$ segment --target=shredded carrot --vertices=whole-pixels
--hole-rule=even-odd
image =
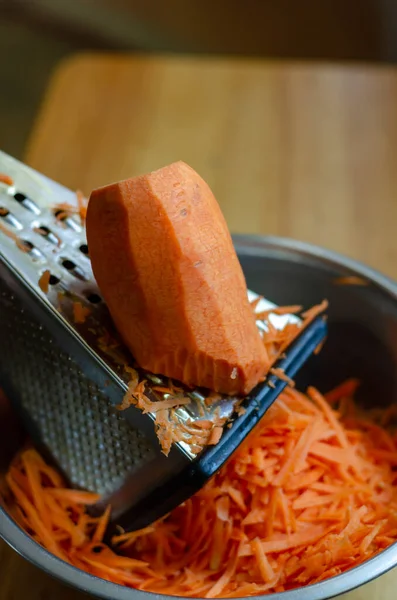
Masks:
[[[210,436],[207,443],[209,445],[216,445],[219,441],[222,436],[223,431],[222,427],[217,426],[212,429]]]
[[[0,183],[3,183],[9,186],[12,186],[14,183],[12,178],[6,174],[0,173]]]
[[[46,228],[40,227],[34,227],[33,230],[34,232],[40,234],[38,235],[44,236],[44,237],[48,235],[48,231]],[[51,232],[51,234],[57,241],[57,246],[60,247],[62,243],[62,241],[58,235],[53,232]]]
[[[143,413],[149,413],[147,412],[155,413],[161,410],[174,408],[185,405],[190,404],[191,402],[190,398],[180,397],[176,397],[170,398],[164,400],[160,400],[156,402],[152,402],[146,397],[146,404],[142,401],[141,408]]]
[[[94,533],[92,539],[93,542],[97,543],[102,542],[109,522],[111,511],[111,507],[109,504],[103,514],[99,519]]]
[[[376,422],[371,420],[372,415],[356,408],[350,396],[351,409],[345,417],[339,405],[358,385],[352,379],[328,394],[329,400],[311,387],[306,396],[294,389],[287,388],[228,462],[198,493],[159,521],[139,531],[119,534],[113,538],[113,549],[103,542],[110,515],[110,506],[100,518],[90,517],[83,504],[96,503],[96,494],[67,489],[59,474],[32,449],[23,450],[13,461],[6,477],[5,501],[15,519],[36,540],[57,556],[94,575],[119,584],[147,591],[178,596],[211,598],[252,596],[301,587],[336,575],[365,561],[397,540],[397,483],[395,472],[397,449],[397,437],[378,424],[389,409],[376,409]],[[213,433],[212,423],[203,419],[200,428],[198,422],[185,424],[185,429],[200,440]],[[173,419],[167,408],[155,413],[160,419]],[[135,393],[139,384],[132,370]],[[170,430],[164,429],[161,435],[166,437]]]
[[[80,504],[86,505],[95,504],[99,499],[99,495],[94,493],[83,491],[60,488],[47,489],[48,494],[56,498],[58,498],[61,503],[66,503],[67,506],[73,507],[73,505]]]
[[[81,190],[76,190],[76,196],[77,206],[73,204],[67,203],[59,203],[54,206],[54,211],[55,216],[58,220],[62,220],[73,214],[79,215],[81,220],[82,225],[85,226],[85,222],[86,218],[88,201],[87,199]]]
[[[168,455],[173,443],[182,441],[190,446],[191,450],[197,454],[207,446],[218,444],[223,432],[221,427],[224,423],[213,421],[211,430],[206,432],[206,436],[197,428],[203,429],[199,421],[195,427],[186,428],[184,423],[180,421],[175,413],[175,409],[192,402],[182,394],[183,390],[177,387],[170,381],[169,386],[159,385],[150,387],[152,392],[174,396],[170,398],[159,399],[154,402],[148,398],[145,381],[138,382],[134,374],[133,381],[121,403],[117,407],[123,411],[133,405],[137,407],[144,413],[151,413],[155,415],[155,430],[164,454]],[[300,323],[290,322],[281,330],[274,327],[269,319],[270,313],[282,315],[300,311],[301,306],[293,306],[277,307],[269,311],[257,314],[258,319],[262,319],[268,329],[263,336],[263,341],[273,366],[279,358],[283,357],[286,349],[296,338],[315,318],[326,310],[328,305],[325,301],[303,313]],[[100,347],[110,356],[118,352],[118,343],[104,335],[99,338]],[[284,372],[281,368],[272,367],[268,373],[264,373],[263,380],[270,373],[285,381],[292,387],[294,383]],[[222,402],[222,395],[212,392],[204,400],[205,406],[211,406],[218,402]],[[237,400],[235,409],[238,416],[243,415],[245,411]],[[255,312],[261,296],[250,303]],[[204,406],[200,406],[202,416],[205,416]],[[269,385],[274,387],[273,381],[269,381]]]
[[[251,307],[254,313],[255,314],[258,306],[261,301],[262,299],[263,301],[263,296],[258,296],[258,297],[251,301],[250,302]]]
[[[196,454],[202,451],[205,446],[216,445],[221,437],[226,419],[214,416],[211,420],[207,419],[198,419],[193,422],[185,422],[179,419],[175,409],[191,404],[192,400],[181,393],[183,390],[170,382],[169,387],[159,386],[153,386],[150,392],[157,392],[161,394],[165,394],[164,399],[153,400],[148,397],[145,380],[139,381],[139,373],[135,370],[125,366],[125,370],[131,377],[127,391],[121,403],[116,407],[120,410],[125,410],[132,406],[138,407],[144,414],[151,413],[154,417],[155,430],[163,452],[167,457],[173,444],[182,441],[190,445],[191,450]]]
[[[185,431],[175,414],[175,409],[190,403],[183,391],[170,382],[169,389],[163,386],[157,386],[153,391],[164,394],[178,395],[175,399],[165,398],[153,403],[146,395],[144,382],[139,382],[139,388],[134,381],[134,386],[128,386],[128,391],[118,407],[122,411],[134,404],[144,412],[156,413],[155,427],[163,453],[168,455],[172,444],[182,441],[190,446],[193,452],[198,453],[208,445],[217,444],[222,434],[220,422],[213,421],[212,431],[207,432],[205,439],[198,430]],[[268,326],[263,336],[263,341],[272,368],[278,359],[285,356],[285,350],[312,321],[326,309],[328,303],[324,302],[301,314],[302,322],[299,324],[290,322],[281,330],[274,327],[270,319],[271,314],[283,315],[301,312],[301,307],[297,305],[283,306],[256,313],[256,317]],[[71,214],[79,214],[84,227],[87,208],[87,200],[81,191],[76,190],[76,205],[61,202],[53,207],[54,217],[61,222]],[[112,339],[107,332],[99,333],[94,331],[98,336],[98,345],[100,349],[119,364],[125,365],[127,359],[123,355],[123,349],[119,342]],[[79,301],[73,303],[73,317],[76,324],[83,324],[91,311]],[[29,246],[0,222],[0,230],[13,239],[22,251],[29,252]],[[45,271],[40,278],[38,283],[43,292],[47,294],[49,290],[50,276],[49,271]],[[204,401],[205,407],[222,401],[222,396],[211,392]],[[273,368],[272,372],[290,385],[294,385],[292,380],[285,375],[281,369]],[[58,292],[58,311],[62,312],[63,292]],[[262,297],[250,302],[254,313]],[[244,414],[244,410],[236,401],[236,411],[238,416]],[[205,416],[204,405],[198,405],[201,416]],[[263,382],[269,373],[263,373]],[[273,387],[273,381],[268,384]],[[35,230],[41,232],[40,227]],[[231,378],[235,376],[232,371]]]
[[[276,314],[280,315],[297,313],[301,310],[301,306],[293,306],[277,307],[274,309],[260,313],[256,313],[257,305],[260,299],[251,303],[255,314],[258,319],[262,319],[266,327],[266,331],[263,335],[263,341],[270,360],[271,366],[273,366],[277,360],[285,356],[285,351],[306,328],[313,322],[315,318],[324,313],[328,306],[328,302],[325,300],[321,303],[300,314],[301,322],[299,323],[290,321],[282,329],[278,329],[274,326],[269,318],[271,314]]]
[[[205,404],[206,406],[210,406],[221,400],[222,396],[218,393],[212,392],[210,392],[208,396],[205,399]]]
[[[19,249],[23,252],[25,253],[29,253],[31,251],[32,247],[29,243],[19,238],[16,240],[16,244]]]
[[[326,341],[326,338],[324,338],[316,347],[313,353],[315,354],[313,355],[318,355],[321,351],[323,348]]]
[[[362,278],[357,276],[352,275],[350,276],[343,276],[333,279],[333,283],[337,285],[346,285],[361,286],[365,286],[369,285],[369,284],[368,280]]]
[[[325,395],[326,399],[329,404],[333,404],[339,401],[345,397],[350,398],[354,395],[360,384],[359,380],[355,379],[349,379],[344,382]]]
[[[19,240],[18,236],[10,229],[2,224],[1,222],[0,224],[0,231],[6,235],[8,237],[16,242]]]
[[[263,311],[259,312],[255,312],[255,316],[257,320],[264,320],[268,318],[270,314],[281,315],[292,314],[300,312],[302,310],[302,306],[298,305],[291,305],[289,306],[283,306],[277,307]]]
[[[55,215],[55,216],[58,221],[62,221],[66,219],[69,215],[67,211],[68,210],[59,209]]]
[[[43,293],[48,294],[50,281],[51,274],[49,270],[45,270],[42,274],[39,279],[38,284]]]
[[[78,212],[82,223],[84,226],[85,222],[87,213],[87,206],[88,202],[86,198],[81,190],[77,190],[76,192],[76,196],[78,207]]]
[[[80,324],[84,323],[87,317],[91,312],[89,308],[84,306],[81,302],[77,301],[76,301],[74,302],[73,303],[73,315],[74,321],[76,324]]]
[[[274,368],[274,367],[270,369],[270,373],[274,375],[285,382],[292,387],[294,387],[294,383],[292,379],[286,375],[283,369],[281,368]]]

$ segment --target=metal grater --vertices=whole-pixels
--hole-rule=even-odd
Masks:
[[[100,341],[103,335],[117,336],[92,274],[84,230],[78,217],[62,211],[57,205],[65,203],[76,207],[76,194],[0,151],[0,172],[12,177],[13,185],[0,183],[0,329],[1,350],[0,382],[21,416],[32,438],[64,474],[71,485],[100,493],[99,509],[111,502],[113,519],[128,529],[142,527],[166,513],[201,487],[232,453],[283,389],[286,382],[272,376],[245,399],[224,397],[207,407],[203,390],[187,390],[192,403],[175,411],[180,422],[223,417],[227,420],[220,443],[195,455],[187,441],[175,444],[167,458],[162,453],[153,427],[153,415],[143,413],[133,406],[121,412],[117,408],[127,390],[128,378],[123,366],[132,359],[122,345],[109,354]],[[283,368],[288,376],[293,376],[324,338],[326,333],[325,319],[319,317],[300,336],[277,366]],[[297,316],[271,314],[270,319],[275,327],[282,328],[289,322],[300,322]],[[91,311],[84,323],[76,324],[73,311],[75,301]],[[39,287],[39,279],[46,269],[51,273],[49,291],[46,295]],[[145,377],[152,386],[162,384],[162,379],[145,372]],[[259,312],[276,306],[263,298],[257,308]],[[243,402],[244,414],[236,418],[234,409]],[[153,399],[161,399],[161,394],[151,391]],[[250,299],[258,297],[252,292],[248,292]],[[258,321],[258,327],[265,327],[264,322]]]

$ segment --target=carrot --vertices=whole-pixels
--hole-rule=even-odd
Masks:
[[[73,204],[67,203],[59,203],[54,206],[54,213],[57,220],[63,220],[72,214],[80,215],[80,219],[83,226],[85,225],[87,210],[87,200],[85,196],[81,190],[76,190],[76,198],[77,206]]]
[[[99,518],[97,526],[94,534],[92,538],[93,542],[102,542],[110,517],[111,511],[111,507],[112,506],[108,505],[103,515]]]
[[[19,237],[10,229],[1,223],[0,224],[0,231],[6,235],[8,237],[17,243],[19,239]]]
[[[49,270],[47,268],[42,274],[39,279],[38,284],[41,290],[46,294],[48,294],[50,281],[51,274]]]
[[[258,537],[253,540],[252,545],[253,550],[255,554],[259,570],[264,582],[266,583],[273,580],[275,576],[275,573],[269,562],[269,561],[263,549],[263,546],[261,541]]]
[[[5,174],[1,173],[0,174],[0,183],[3,183],[9,186],[12,186],[14,183],[13,179],[9,176]]]
[[[294,389],[286,389],[227,463],[198,493],[161,520],[139,531],[119,533],[113,540],[114,550],[102,542],[110,514],[110,506],[99,520],[88,515],[82,502],[95,502],[95,495],[66,488],[58,473],[32,449],[25,450],[12,462],[6,478],[5,501],[20,525],[51,552],[81,569],[118,584],[156,593],[190,597],[242,597],[287,590],[311,584],[343,572],[370,558],[397,540],[397,490],[395,474],[397,439],[377,423],[371,421],[372,412],[366,413],[355,408],[354,401],[350,398],[352,409],[347,415],[334,409],[318,391],[310,388],[307,396]],[[347,383],[336,390],[330,399],[346,397],[346,392],[357,387]],[[200,436],[207,436],[212,431],[204,421]],[[376,416],[378,423],[389,410],[377,409]],[[167,408],[155,414],[167,419]],[[186,424],[187,431],[194,431],[194,424]]]
[[[302,306],[298,305],[290,305],[288,306],[283,306],[277,307],[263,311],[257,312],[254,309],[254,313],[257,320],[264,320],[268,318],[271,314],[280,315],[285,315],[297,313],[302,310]],[[255,305],[252,301],[250,306],[256,309],[257,307],[257,303],[264,297],[259,297]]]
[[[142,368],[171,377],[192,386],[199,386],[228,394],[247,394],[269,370],[269,358],[258,331],[246,291],[246,283],[223,215],[209,187],[194,170],[181,161],[154,172],[93,191],[88,206],[86,226],[93,271],[117,328],[137,361]]]
[[[271,368],[270,371],[271,374],[286,382],[287,383],[292,387],[294,387],[294,383],[292,379],[286,375],[283,369],[281,368]]]
[[[336,285],[342,285],[363,286],[368,286],[369,284],[368,280],[362,278],[357,276],[352,275],[350,276],[342,276],[334,279],[333,282]]]
[[[74,301],[73,304],[73,315],[74,321],[76,324],[80,324],[84,323],[87,317],[91,312],[89,308],[84,306],[83,305],[80,301]]]
[[[72,506],[78,504],[86,505],[95,504],[99,499],[99,495],[94,493],[83,491],[73,490],[61,488],[57,488],[53,489],[50,489],[46,492],[50,495],[58,499],[61,503],[65,503],[66,506]]]
[[[146,398],[146,404],[142,403],[141,408],[143,413],[149,413],[147,412],[155,413],[161,410],[178,407],[181,406],[191,404],[191,400],[189,398],[181,397],[177,397],[173,398],[169,398],[161,401],[153,402]]]
[[[355,379],[348,379],[340,385],[328,392],[325,396],[326,400],[330,404],[336,403],[345,397],[351,398],[355,393],[359,386],[359,380]]]

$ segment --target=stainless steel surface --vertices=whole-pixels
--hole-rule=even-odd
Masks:
[[[1,343],[9,358],[5,359],[2,351],[1,380],[8,381],[11,389],[7,390],[10,397],[18,396],[22,410],[33,425],[33,432],[38,425],[37,441],[50,450],[57,463],[75,486],[95,491],[108,497],[129,476],[137,469],[153,460],[155,453],[143,434],[130,426],[117,410],[112,407],[97,385],[89,381],[82,371],[71,357],[60,350],[55,338],[40,324],[34,320],[0,280],[0,321]]]
[[[397,284],[370,269],[327,251],[289,240],[266,238],[235,237],[235,244],[246,275],[249,286],[276,299],[279,304],[288,304],[296,301],[311,304],[324,296],[330,298],[329,323],[329,338],[323,351],[303,368],[300,378],[302,385],[310,381],[325,390],[347,376],[359,376],[363,381],[361,402],[397,402]],[[144,600],[146,593],[120,587],[85,574],[51,556],[18,528],[5,513],[0,511],[0,535],[19,552],[36,565],[66,582],[95,596],[113,600]],[[273,595],[274,600],[319,600],[340,594],[368,581],[397,565],[397,544],[388,549],[364,564],[334,578],[309,587]],[[341,286],[335,284],[335,277],[355,274],[367,281],[369,285],[357,286]],[[7,441],[1,437],[0,447]]]
[[[116,408],[126,392],[129,376],[124,367],[133,361],[117,337],[93,276],[84,229],[79,216],[72,214],[69,208],[77,208],[76,194],[0,152],[0,173],[5,173],[13,179],[13,185],[0,184],[0,336],[3,349],[0,367],[0,382],[21,413],[29,431],[44,451],[50,454],[72,485],[97,492],[101,495],[101,504],[112,502],[114,517],[118,517],[160,484],[178,473],[196,457],[198,451],[190,448],[188,432],[183,441],[176,443],[167,460],[161,453],[153,424],[154,414],[144,415],[134,406],[120,413]],[[231,417],[239,398],[224,397],[207,407],[203,390],[184,390],[183,395],[191,397],[191,403],[174,411],[179,421],[185,423],[200,418]],[[273,314],[270,318],[274,326],[281,329],[288,321],[301,322],[293,315],[280,316]],[[83,323],[75,322],[74,307],[77,302],[90,313]],[[51,275],[48,293],[44,292],[39,285],[40,278],[47,270]],[[152,384],[162,384],[161,379],[140,371],[140,377]],[[276,305],[262,298],[256,310],[268,310]],[[154,400],[169,397],[152,390],[148,392]],[[259,330],[267,326],[258,321]],[[258,296],[249,292],[250,300]]]

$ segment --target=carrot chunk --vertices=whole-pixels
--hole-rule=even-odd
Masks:
[[[140,366],[145,369],[179,380],[189,385],[203,387],[227,394],[247,394],[269,370],[270,361],[255,322],[255,318],[247,297],[246,284],[227,226],[216,199],[208,186],[196,172],[183,162],[177,162],[152,173],[124,181],[93,191],[88,204],[86,227],[91,260],[95,276],[117,328]]]

